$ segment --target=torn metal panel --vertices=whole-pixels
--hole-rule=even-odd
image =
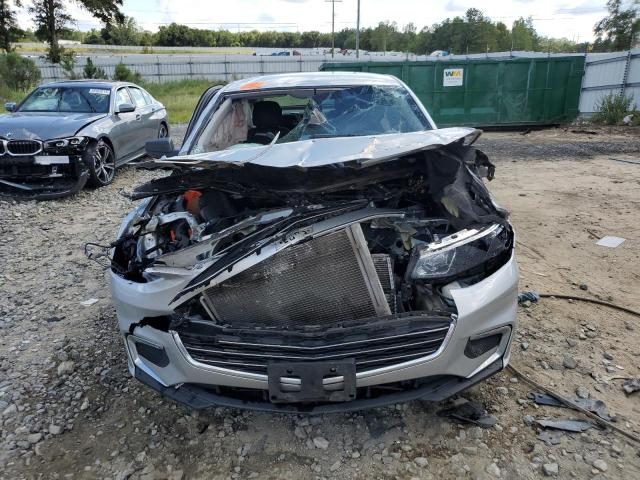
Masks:
[[[250,146],[240,149],[229,149],[220,151],[173,157],[169,160],[155,160],[156,164],[164,166],[202,168],[216,168],[232,165],[239,166],[249,163],[257,165],[281,168],[299,167],[308,168],[350,163],[369,165],[390,160],[402,156],[455,143],[468,137],[477,138],[479,132],[473,128],[456,127],[452,128],[396,134],[369,136],[325,138],[261,146]]]

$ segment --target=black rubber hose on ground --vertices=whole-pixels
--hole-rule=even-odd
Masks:
[[[633,315],[640,317],[640,312],[626,307],[621,306],[608,302],[600,300],[587,297],[577,296],[572,295],[552,294],[542,293],[544,294],[539,294],[539,297],[544,298],[556,298],[561,299],[581,301],[600,305],[619,310],[627,313]]]

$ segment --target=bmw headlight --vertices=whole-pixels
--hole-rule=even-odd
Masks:
[[[412,279],[437,280],[444,280],[467,272],[474,273],[482,267],[489,269],[498,262],[505,252],[509,252],[512,246],[512,233],[509,227],[499,224],[494,224],[487,227],[465,229],[416,249],[413,254],[412,265],[409,269]]]
[[[71,137],[48,140],[44,142],[44,150],[49,153],[78,153],[83,152],[89,142],[89,137],[76,136],[78,137]]]

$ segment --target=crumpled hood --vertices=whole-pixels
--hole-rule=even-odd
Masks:
[[[36,139],[45,140],[73,136],[82,128],[87,125],[106,116],[104,113],[69,113],[47,112],[17,112],[8,114],[0,115],[0,137],[15,139]],[[10,137],[6,136],[10,133]]]
[[[281,168],[296,167],[310,168],[357,161],[362,164],[369,164],[387,160],[402,155],[450,144],[469,136],[478,136],[481,132],[472,128],[454,127],[449,128],[407,133],[352,137],[343,137],[315,139],[287,143],[241,148],[233,148],[220,151],[174,157],[154,162],[158,164],[204,168],[216,167],[231,164],[240,165],[248,163],[264,166]]]

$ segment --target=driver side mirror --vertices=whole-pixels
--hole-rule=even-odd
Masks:
[[[159,139],[150,140],[145,143],[145,150],[146,154],[153,158],[159,159],[163,157],[173,157],[177,155],[179,150],[175,148],[172,138],[161,138]]]
[[[135,107],[133,104],[129,103],[123,103],[117,106],[116,113],[128,113],[133,112],[135,111]]]
[[[5,110],[9,112],[13,112],[15,111],[17,106],[15,102],[6,102],[4,105]]]

